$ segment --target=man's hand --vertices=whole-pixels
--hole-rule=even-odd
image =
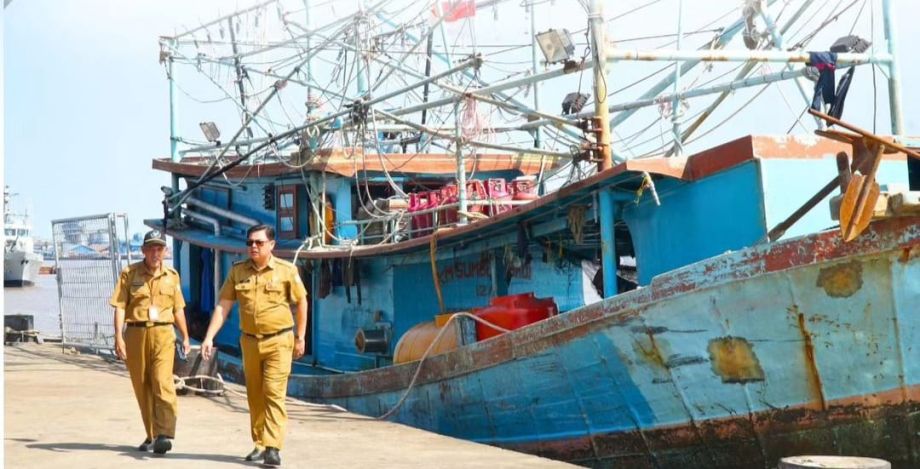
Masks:
[[[305,351],[305,338],[295,338],[295,341],[293,353],[293,357],[295,360],[300,358],[304,355]]]
[[[214,347],[212,338],[207,338],[202,342],[201,349],[201,353],[205,360],[210,360],[214,351]]]
[[[187,356],[191,349],[190,340],[188,337],[184,337],[182,343],[184,354]]]
[[[116,335],[115,344],[115,352],[117,357],[122,360],[126,360],[127,356],[125,343],[123,338],[119,335]]]

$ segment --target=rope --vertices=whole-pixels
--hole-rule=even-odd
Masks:
[[[385,420],[392,416],[403,404],[416,383],[423,365],[435,346],[440,340],[444,334],[448,329],[449,324],[459,317],[467,317],[503,333],[510,331],[474,315],[464,312],[459,312],[452,315],[440,330],[419,360],[418,365],[409,384],[393,408],[377,418],[379,420]]]
[[[174,374],[173,377],[176,388],[176,391],[184,390],[188,390],[205,394],[208,396],[220,396],[226,391],[231,395],[248,400],[247,394],[228,387],[219,372],[216,378],[208,375],[195,375],[184,377],[180,377]],[[300,401],[286,396],[285,401],[287,404],[305,407],[327,409],[335,410],[341,412],[348,412],[345,408],[332,404],[319,404]],[[220,383],[221,389],[214,390],[204,389],[187,384],[185,380],[192,380],[199,379],[202,383],[205,381],[212,381]],[[193,348],[197,348],[201,346],[193,346]]]
[[[584,232],[585,214],[587,207],[583,205],[575,205],[569,208],[567,218],[568,224],[574,240],[576,244],[582,244]]]

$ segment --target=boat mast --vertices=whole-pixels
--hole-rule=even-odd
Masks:
[[[536,2],[531,1],[529,5],[530,12],[531,28],[531,41],[532,39],[531,50],[532,72],[535,76],[538,72],[537,49],[538,47],[536,37]],[[533,83],[533,109],[539,112],[539,96],[540,82]],[[541,127],[537,127],[534,131],[534,148],[541,148]]]
[[[594,57],[594,68],[595,118],[598,130],[596,143],[600,150],[601,160],[598,164],[598,172],[612,168],[612,160],[610,142],[610,121],[607,103],[606,70],[607,65],[605,27],[601,0],[591,0],[590,5],[589,19]],[[601,255],[603,278],[603,297],[609,297],[617,294],[615,234],[615,208],[612,190],[606,187],[598,190],[598,205],[601,235]]]
[[[903,116],[901,108],[901,96],[899,70],[896,57],[896,30],[892,18],[894,14],[894,8],[892,0],[883,0],[883,11],[884,33],[887,44],[888,53],[890,57],[888,64],[889,77],[888,81],[889,93],[889,100],[891,127],[892,134],[899,137],[903,137]]]
[[[250,139],[253,138],[253,133],[249,123],[251,120],[249,111],[246,102],[246,95],[243,81],[245,77],[237,44],[235,34],[234,19],[237,17],[230,17],[226,19],[229,30],[229,35],[234,59],[233,60],[236,75],[236,79],[241,107],[243,112],[243,121],[247,135]]]

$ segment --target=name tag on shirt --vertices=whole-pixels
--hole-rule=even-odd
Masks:
[[[148,316],[149,320],[153,321],[157,321],[159,318],[159,311],[157,307],[151,306],[148,310]]]

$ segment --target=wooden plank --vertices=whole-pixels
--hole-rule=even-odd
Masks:
[[[864,138],[868,139],[880,144],[897,150],[906,154],[911,157],[920,159],[920,153],[896,143],[888,141],[881,137],[858,127],[813,109],[809,109],[809,113],[822,119],[833,125],[837,125],[860,135]]]
[[[867,228],[872,218],[873,211],[880,192],[879,186],[875,180],[875,176],[885,148],[876,141],[871,144],[875,151],[871,163],[871,167],[866,174],[853,174],[841,203],[839,219],[842,236],[845,241],[851,241]]]

